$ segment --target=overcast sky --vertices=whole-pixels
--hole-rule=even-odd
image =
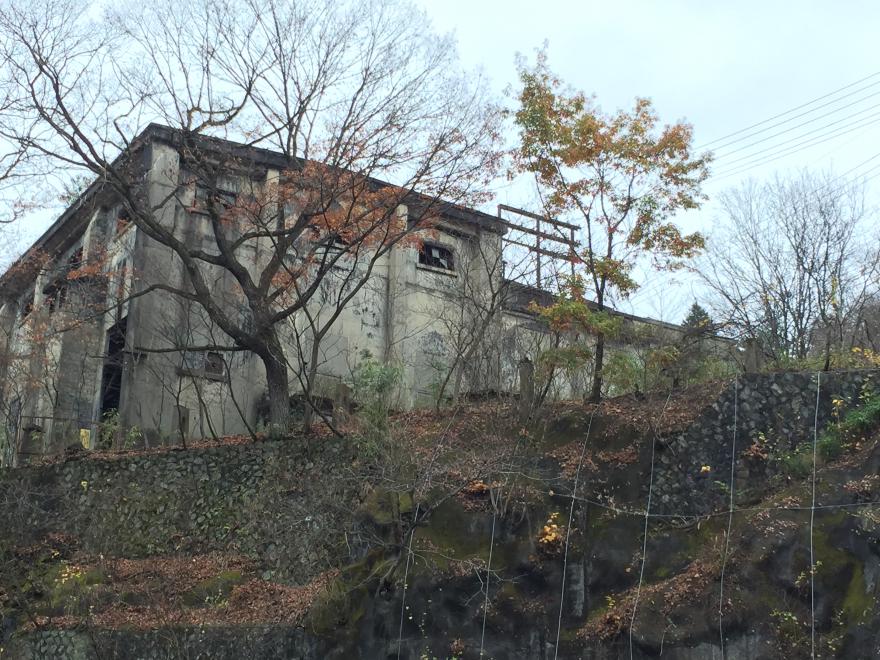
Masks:
[[[515,0],[420,0],[438,30],[455,32],[463,65],[483,68],[499,94],[515,80],[514,56],[517,51],[530,56],[547,39],[551,68],[572,87],[594,94],[605,111],[629,106],[636,95],[650,97],[663,121],[688,120],[694,127],[697,146],[772,117],[880,71],[880,2],[859,1],[821,2],[797,1],[640,1],[522,2]],[[759,179],[803,167],[832,168],[837,173],[878,177],[868,185],[880,190],[880,166],[880,75],[775,121],[790,121],[719,151],[713,170],[719,174],[705,186],[710,197],[749,176]],[[691,287],[654,276],[632,300],[631,311],[680,321],[691,301]],[[704,209],[681,219],[686,227],[709,231],[715,213],[711,201]],[[531,193],[522,186],[499,188],[499,201],[515,205],[531,204]],[[732,151],[787,129],[792,130],[747,149]],[[791,116],[810,110],[814,111],[794,121]],[[736,137],[769,127],[770,122]],[[816,120],[799,128],[792,128],[808,120]]]

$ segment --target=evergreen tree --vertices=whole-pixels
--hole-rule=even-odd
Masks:
[[[690,308],[687,316],[681,325],[688,330],[697,330],[708,331],[712,326],[712,320],[708,313],[698,302],[694,301]]]

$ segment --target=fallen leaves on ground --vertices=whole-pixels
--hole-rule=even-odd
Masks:
[[[123,627],[151,629],[185,625],[299,624],[314,602],[326,589],[339,572],[334,569],[320,574],[304,586],[291,586],[260,578],[252,561],[242,556],[216,553],[189,557],[154,557],[146,559],[117,559],[76,556],[63,566],[70,575],[84,575],[91,571],[100,571],[101,579],[71,596],[64,613],[36,616],[30,627],[68,628],[83,625],[112,629]]]

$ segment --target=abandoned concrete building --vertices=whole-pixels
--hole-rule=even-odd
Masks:
[[[246,433],[260,426],[267,379],[262,363],[249,351],[203,350],[204,345],[231,343],[196,305],[151,285],[186,282],[187,274],[181,259],[129,219],[124,208],[92,185],[37,241],[30,251],[0,279],[0,396],[4,409],[2,460],[6,465],[33,454],[60,451],[75,441],[90,449],[101,445],[103,428],[153,444],[187,438]],[[290,352],[291,396],[301,390],[310,355],[315,356],[311,391],[316,400],[334,399],[366,358],[397,366],[400,375],[390,407],[403,409],[434,404],[438,397],[517,392],[520,360],[535,361],[552,339],[530,308],[531,301],[545,301],[553,295],[513,278],[503,245],[511,225],[492,214],[444,204],[432,229],[414,242],[400,243],[377,260],[367,283],[344,305],[316,348],[304,317],[317,318],[334,294],[332,276],[302,313],[285,320]],[[172,198],[162,191],[181,186],[186,162],[172,129],[151,124],[138,139],[143,179],[152,199],[163,199],[162,215],[181,242],[206,241],[196,187]],[[664,342],[682,333],[678,326],[621,314],[631,332],[618,342]],[[585,391],[586,374],[558,373],[549,387],[551,397],[573,396]],[[262,181],[277,175],[279,159],[271,150],[248,150]],[[241,177],[230,173],[225,186],[231,198],[244,188]],[[39,268],[27,268],[27,258],[44,254]],[[212,286],[230,286],[227,276],[218,275]],[[396,211],[404,218],[409,210],[402,204]],[[261,259],[258,246],[251,259]]]

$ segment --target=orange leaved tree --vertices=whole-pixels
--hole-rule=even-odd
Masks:
[[[533,174],[547,216],[568,218],[580,226],[579,247],[573,257],[580,274],[546,317],[553,323],[594,335],[593,374],[590,398],[597,401],[601,395],[608,303],[616,297],[625,297],[639,287],[632,275],[633,266],[647,258],[657,268],[670,268],[695,255],[704,245],[704,238],[697,233],[686,235],[670,220],[677,211],[697,207],[702,200],[701,185],[708,175],[709,155],[695,155],[692,151],[692,129],[686,122],[661,126],[649,100],[638,97],[632,110],[606,114],[584,93],[567,91],[549,69],[545,50],[539,52],[534,66],[521,59],[518,63],[520,85],[514,119],[519,132],[519,144],[514,153],[513,174]]]

